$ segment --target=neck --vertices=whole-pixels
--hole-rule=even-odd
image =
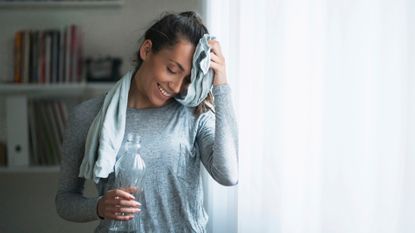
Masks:
[[[128,107],[131,108],[137,108],[137,109],[149,107],[149,102],[147,98],[144,93],[144,90],[141,90],[141,86],[140,83],[142,79],[140,78],[141,72],[140,74],[140,69],[138,69],[132,78],[129,91],[128,98]]]

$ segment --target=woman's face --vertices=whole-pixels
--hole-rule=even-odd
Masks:
[[[140,49],[140,54],[143,61],[136,75],[137,89],[142,100],[139,101],[141,107],[160,107],[166,104],[172,98],[178,94],[190,80],[190,74],[193,54],[195,49],[193,45],[186,40],[180,40],[175,46],[163,49],[156,53],[151,52],[151,40],[146,40]]]

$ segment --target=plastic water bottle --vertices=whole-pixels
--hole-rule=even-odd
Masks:
[[[121,189],[138,190],[134,193],[131,193],[135,196],[136,200],[142,203],[143,197],[143,192],[144,192],[142,183],[145,172],[146,167],[144,161],[140,155],[141,139],[139,135],[135,133],[129,133],[127,136],[127,140],[124,146],[125,151],[117,161],[115,165],[115,187]],[[143,205],[140,207],[141,211],[133,214],[134,218],[128,221],[112,220],[110,226],[110,232],[135,232],[140,229],[141,221],[140,213],[143,211]],[[131,215],[131,213],[121,213],[121,215]]]

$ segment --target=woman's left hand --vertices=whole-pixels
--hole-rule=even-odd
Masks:
[[[214,76],[213,85],[217,85],[226,84],[227,82],[226,72],[225,59],[223,55],[221,50],[220,43],[216,40],[209,40],[209,42],[208,43],[211,49],[211,59],[210,68],[212,68],[214,72]]]

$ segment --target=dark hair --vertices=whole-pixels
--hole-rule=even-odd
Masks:
[[[171,47],[180,41],[184,39],[190,42],[196,47],[199,41],[208,31],[203,23],[201,17],[196,12],[190,11],[178,13],[169,13],[165,14],[146,31],[143,39],[145,40],[149,39],[152,43],[152,52],[156,53],[163,49]],[[210,91],[205,100],[195,108],[195,114],[198,115],[209,110],[214,111],[213,106],[213,96]],[[139,50],[136,52],[136,64],[135,71],[137,71],[141,65],[142,61]]]

